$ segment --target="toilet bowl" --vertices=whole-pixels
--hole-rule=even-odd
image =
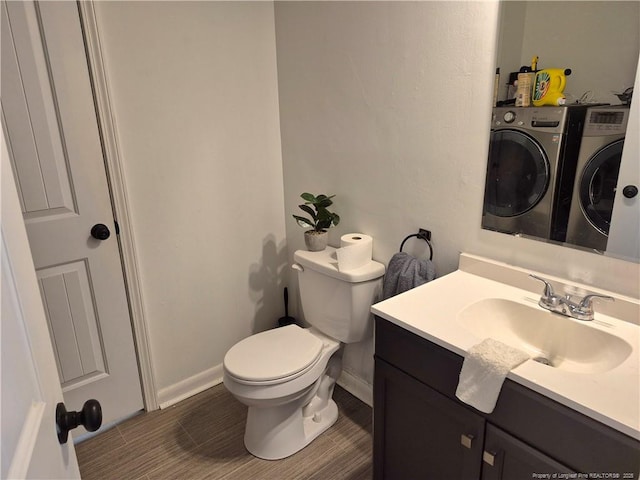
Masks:
[[[249,407],[244,439],[247,450],[257,457],[270,460],[280,459],[291,455],[308,444],[337,420],[338,414],[337,407],[332,399],[333,387],[340,373],[339,355],[332,357],[340,348],[340,343],[312,329],[304,329],[296,325],[290,325],[279,329],[263,332],[247,338],[230,349],[224,360],[224,385],[238,400]],[[283,358],[282,352],[288,354]]]
[[[371,334],[371,322],[370,306],[381,294],[384,265],[374,261],[352,273],[340,272],[337,267],[335,249],[329,247],[323,252],[298,251],[294,253],[295,265],[298,275],[302,308],[310,328],[303,328],[295,324],[255,334],[234,345],[225,356],[223,382],[228,391],[248,407],[244,441],[246,449],[256,457],[272,460],[288,457],[303,448],[334,424],[338,417],[338,409],[332,398],[334,387],[342,368],[341,358],[343,344],[361,341]]]

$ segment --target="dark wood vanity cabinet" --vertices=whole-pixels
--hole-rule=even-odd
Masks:
[[[374,451],[374,467],[377,473],[374,478],[399,479],[412,479],[479,478],[485,425],[484,419],[470,410],[456,404],[434,390],[384,362],[376,360],[376,383],[374,442],[385,444]],[[468,443],[468,448],[462,448],[461,441]],[[379,427],[380,420],[383,427]]]
[[[532,479],[538,474],[556,474],[556,478],[604,478],[637,479],[640,468],[640,442],[596,421],[507,379],[493,414],[484,414],[457,400],[455,393],[463,358],[383,319],[376,317],[374,399],[374,480],[432,479],[436,480],[459,479],[505,480]]]
[[[575,473],[568,467],[558,462],[491,424],[487,423],[485,436],[481,479],[485,480],[532,479],[534,473]]]

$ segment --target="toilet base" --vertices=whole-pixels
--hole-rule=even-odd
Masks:
[[[338,409],[336,403],[330,398],[326,406],[311,416],[304,417],[301,405],[283,405],[278,407],[264,408],[249,407],[244,440],[245,446],[250,453],[259,458],[270,460],[276,460],[288,457],[301,450],[334,424],[338,417]]]

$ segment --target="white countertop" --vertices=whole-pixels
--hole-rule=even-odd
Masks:
[[[542,291],[541,285],[527,278],[529,272],[521,269],[478,257],[462,254],[461,259],[461,269],[397,296],[373,305],[373,313],[413,333],[464,357],[469,348],[483,340],[466,329],[457,319],[459,312],[478,301],[488,298],[501,298],[519,302],[547,312],[537,305],[541,294],[512,285],[530,284],[533,290]],[[603,314],[599,303],[595,305],[595,321],[581,323],[619,337],[631,345],[633,351],[620,365],[608,371],[600,373],[578,373],[551,367],[529,360],[512,370],[506,377],[514,381],[634,438],[640,439],[640,328],[636,323],[640,306],[639,301],[600,290],[591,290],[597,293],[608,293],[616,298],[618,310],[636,317],[622,319]],[[557,279],[538,272],[530,272],[552,279]],[[507,280],[510,284],[495,279]]]

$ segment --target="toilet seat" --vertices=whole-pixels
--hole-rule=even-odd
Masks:
[[[259,333],[245,339],[233,346],[226,354],[223,362],[226,373],[234,378],[237,382],[249,385],[271,385],[288,381],[302,375],[312,368],[320,358],[323,346],[323,341],[308,331],[294,324],[284,327]]]

